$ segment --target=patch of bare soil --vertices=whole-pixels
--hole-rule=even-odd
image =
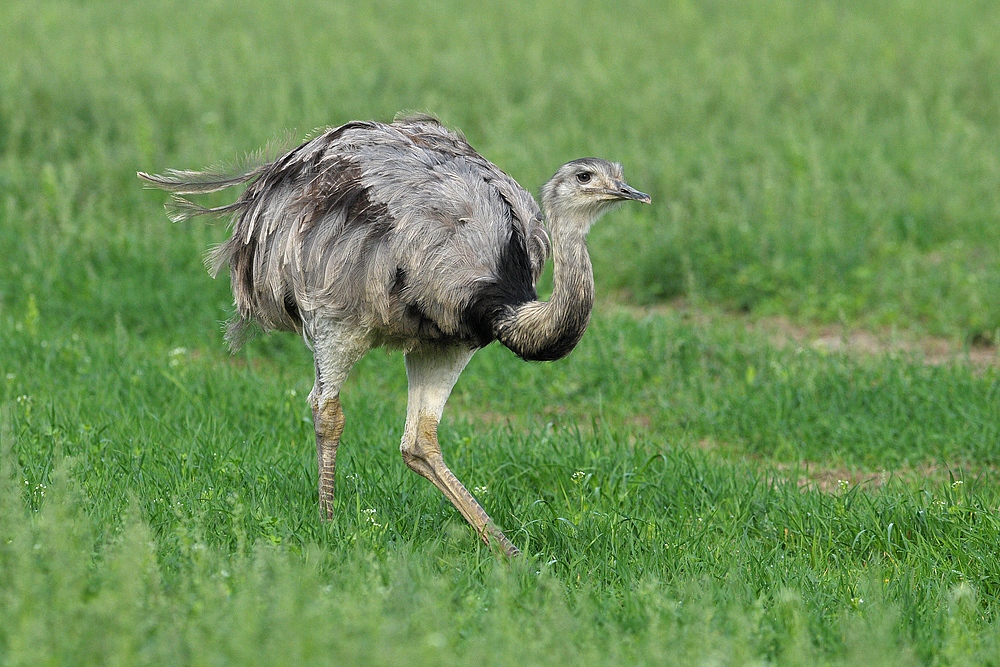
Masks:
[[[994,475],[996,470],[980,468],[974,472],[960,468],[952,468],[936,464],[928,464],[916,467],[906,466],[893,471],[882,470],[874,471],[804,462],[796,464],[775,463],[771,465],[778,477],[787,480],[794,480],[800,489],[812,489],[824,492],[836,492],[859,486],[867,490],[876,490],[884,486],[891,480],[901,481],[908,484],[918,484],[925,482],[935,486],[946,483],[964,483],[966,479],[974,478],[983,474]]]
[[[996,345],[977,341],[970,345],[959,340],[943,337],[922,335],[916,332],[895,330],[869,330],[842,326],[797,324],[784,317],[754,317],[717,310],[692,308],[681,300],[670,304],[642,307],[615,304],[607,307],[608,313],[627,313],[637,317],[646,317],[652,315],[678,315],[688,321],[706,326],[724,324],[739,326],[761,333],[774,345],[780,347],[802,347],[829,352],[863,356],[902,354],[911,355],[929,365],[938,365],[962,363],[981,368],[1000,366],[1000,356]]]
[[[929,365],[965,363],[978,367],[995,366],[1000,365],[1000,359],[996,346],[984,344],[968,346],[958,341],[942,337],[916,335],[908,332],[888,331],[872,331],[830,326],[819,326],[811,327],[793,324],[784,317],[761,318],[751,324],[751,328],[761,331],[777,346],[797,345],[830,352],[872,356],[901,353],[914,356]]]
[[[792,481],[802,490],[816,490],[827,493],[841,492],[859,486],[868,491],[878,490],[893,480],[902,482],[908,485],[926,483],[933,486],[949,483],[964,483],[982,476],[995,477],[1000,470],[991,466],[977,465],[970,470],[961,465],[953,467],[936,463],[928,463],[917,466],[905,466],[892,470],[879,469],[874,470],[835,464],[825,464],[809,461],[790,463],[777,462],[757,456],[741,454],[738,449],[726,443],[707,438],[697,442],[696,447],[701,450],[719,452],[731,460],[742,458],[753,462],[773,475],[770,479],[775,483]]]

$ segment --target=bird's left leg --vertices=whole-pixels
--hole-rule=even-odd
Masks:
[[[321,517],[332,521],[335,481],[335,468],[337,451],[345,423],[345,419],[339,398],[340,390],[352,367],[370,347],[364,338],[332,323],[327,323],[323,326],[313,326],[315,333],[311,337],[314,354],[316,375],[314,386],[309,396],[316,439],[319,483],[318,490]]]
[[[433,483],[453,504],[488,545],[493,537],[509,557],[521,553],[503,534],[472,495],[444,463],[437,435],[437,430],[444,406],[460,374],[475,352],[465,347],[458,346],[446,348],[425,347],[406,354],[405,359],[408,381],[408,399],[406,423],[401,445],[402,456],[407,466]]]

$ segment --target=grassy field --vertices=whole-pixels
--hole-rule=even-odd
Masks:
[[[1000,332],[1000,63],[995,3],[773,2],[433,4],[7,2],[0,20],[0,279],[0,664],[470,664],[1000,664],[1000,371],[987,361]],[[226,355],[217,323],[232,311],[227,281],[206,276],[201,254],[225,236],[225,225],[166,222],[162,194],[142,191],[134,171],[203,166],[237,158],[292,129],[294,137],[353,118],[389,118],[401,108],[433,111],[524,184],[534,189],[563,161],[589,153],[621,160],[631,183],[653,195],[654,206],[617,211],[591,234],[600,308],[580,347],[562,363],[526,365],[495,345],[478,354],[456,387],[440,433],[446,458],[526,556],[511,564],[482,545],[435,489],[405,468],[397,451],[406,403],[400,355],[375,352],[358,365],[342,395],[348,420],[338,467],[336,521],[319,522],[310,413],[311,359],[294,336],[258,338],[236,357]],[[919,344],[874,354],[832,352],[805,342],[780,343],[758,325],[774,318],[805,328],[866,329]],[[931,365],[919,343],[933,335],[953,346],[955,358]]]

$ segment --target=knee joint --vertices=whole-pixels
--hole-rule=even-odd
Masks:
[[[343,431],[346,422],[338,396],[329,399],[313,398],[312,402],[314,425],[317,435],[325,439],[330,438],[339,439]]]
[[[438,421],[432,417],[423,415],[418,418],[415,430],[407,429],[401,444],[401,454],[407,465],[413,468],[413,463],[417,461],[428,461],[433,458],[442,456],[437,436]]]

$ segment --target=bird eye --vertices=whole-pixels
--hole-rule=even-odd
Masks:
[[[591,178],[591,174],[588,172],[581,172],[576,175],[576,177],[579,183],[584,184],[590,182]]]

